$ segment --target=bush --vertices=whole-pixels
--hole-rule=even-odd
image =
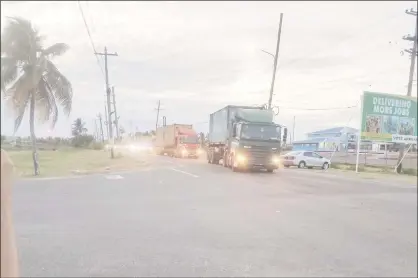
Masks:
[[[417,176],[418,174],[417,169],[402,169],[403,174]]]
[[[93,149],[94,150],[100,150],[104,149],[104,144],[100,142],[94,142],[96,141],[92,142],[91,142],[89,146],[89,148]]]
[[[79,148],[85,148],[89,146],[94,140],[94,137],[91,135],[78,135],[80,136],[73,137],[71,142],[74,147]]]

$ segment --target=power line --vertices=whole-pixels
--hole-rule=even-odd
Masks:
[[[84,13],[81,6],[80,1],[77,1],[80,12],[82,16],[83,21],[88,35],[92,48],[94,52],[93,52],[94,54],[97,53],[89,28],[86,20],[85,17]],[[97,62],[101,70],[103,78],[105,78],[105,76],[103,68],[97,55],[95,55],[96,59]]]
[[[315,111],[321,111],[334,110],[338,110],[349,109],[358,107],[358,105],[354,105],[354,106],[343,107],[327,108],[299,108],[285,107],[281,106],[282,109],[297,110]]]

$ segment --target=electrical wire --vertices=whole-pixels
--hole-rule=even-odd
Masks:
[[[81,6],[80,1],[76,1],[78,2],[78,6],[84,23],[89,39],[91,45],[94,52],[95,53],[93,53],[96,58],[96,60],[101,70],[103,78],[105,79],[105,76],[104,71],[99,59],[96,54],[97,52],[95,47],[94,42],[91,35],[90,30],[88,26],[87,21],[86,21],[84,13]]]
[[[358,105],[354,105],[354,106],[343,107],[325,108],[299,108],[285,107],[281,107],[282,109],[295,110],[315,111],[320,111],[337,110],[341,110],[354,108],[358,107]]]

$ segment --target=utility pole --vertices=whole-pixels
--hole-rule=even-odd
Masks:
[[[109,53],[107,52],[107,48],[105,46],[104,51],[104,53],[95,53],[96,55],[100,55],[104,56],[105,64],[105,78],[106,88],[107,104],[108,120],[109,136],[111,147],[111,158],[114,158],[114,142],[112,126],[111,113],[111,101],[110,94],[111,96],[111,91],[109,87],[108,68],[108,61],[107,57],[110,56],[118,56],[117,52],[113,53]]]
[[[410,15],[414,15],[416,17],[415,35],[412,37],[408,35],[403,37],[404,40],[413,41],[413,46],[412,50],[405,50],[405,52],[407,52],[411,55],[411,59],[409,75],[408,86],[407,92],[407,96],[411,96],[412,92],[413,81],[414,75],[415,65],[417,53],[417,33],[418,21],[417,12],[411,9],[410,11],[406,10],[405,12]]]
[[[283,13],[281,13],[280,16],[280,20],[278,34],[276,49],[276,51],[274,57],[274,65],[273,74],[270,91],[268,106],[268,110],[272,108],[272,101],[274,86],[276,73],[278,56],[280,43],[281,34],[283,15]]]
[[[157,133],[158,124],[159,120],[160,106],[160,99],[158,102],[157,110],[156,108],[157,112],[156,125],[155,129]]]
[[[99,135],[97,123],[97,119],[95,117],[94,119],[94,135],[95,141],[98,141]]]
[[[412,37],[408,35],[403,37],[404,40],[413,41],[413,48],[409,50],[405,49],[404,51],[410,54],[411,56],[411,61],[410,66],[408,83],[407,90],[407,96],[411,96],[412,94],[412,90],[414,74],[416,58],[417,54],[418,56],[417,49],[417,40],[418,42],[417,34],[418,22],[417,11],[413,11],[412,9],[404,11],[407,14],[412,15],[416,17],[415,30],[415,35]],[[398,165],[397,170],[396,168],[397,173],[401,173],[402,169],[402,161],[404,157],[405,145],[403,142],[400,146],[398,159],[397,164]]]
[[[105,109],[105,121],[104,123],[106,127],[106,137],[108,141],[108,144],[110,140],[109,133],[109,122],[108,117],[109,115],[107,111],[107,105],[106,102],[104,107]]]
[[[100,113],[99,112],[98,119],[99,117],[100,127],[100,131],[102,143],[104,143],[104,134],[103,130],[102,117]]]
[[[120,135],[119,134],[119,124],[118,119],[119,121],[117,114],[116,104],[115,97],[115,93],[114,86],[112,86],[113,103],[115,118],[116,136],[117,140],[119,140]]]

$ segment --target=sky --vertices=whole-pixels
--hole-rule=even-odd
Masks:
[[[417,1],[291,2],[228,2],[224,1],[204,2],[178,1],[156,2],[107,2],[93,1],[49,2],[1,1],[1,27],[5,26],[8,16],[18,16],[30,20],[46,38],[45,46],[62,41],[70,46],[68,52],[53,61],[60,70],[72,83],[74,92],[72,113],[67,118],[62,112],[53,131],[49,125],[37,123],[36,136],[71,136],[71,122],[81,117],[91,133],[95,130],[94,123],[99,113],[104,114],[105,97],[104,58],[96,59],[80,11],[80,6],[84,13],[96,51],[103,52],[105,45],[109,52],[118,52],[118,57],[108,57],[109,81],[115,89],[120,124],[129,132],[155,129],[157,102],[161,100],[160,124],[162,116],[166,116],[167,124],[176,123],[193,124],[197,131],[207,133],[209,114],[228,105],[261,105],[268,102],[273,66],[273,58],[260,50],[275,53],[280,14],[284,13],[273,100],[273,105],[280,108],[274,122],[287,126],[291,134],[295,122],[295,140],[303,140],[308,132],[338,126],[358,127],[360,119],[360,97],[364,90],[406,95],[410,60],[408,56],[399,54],[403,49],[412,47],[411,43],[402,39],[403,35],[414,34],[416,18],[405,13],[406,8],[417,10]],[[13,116],[2,101],[1,134],[13,135]],[[15,135],[29,136],[29,122],[27,116]],[[412,95],[417,97],[415,81]]]

